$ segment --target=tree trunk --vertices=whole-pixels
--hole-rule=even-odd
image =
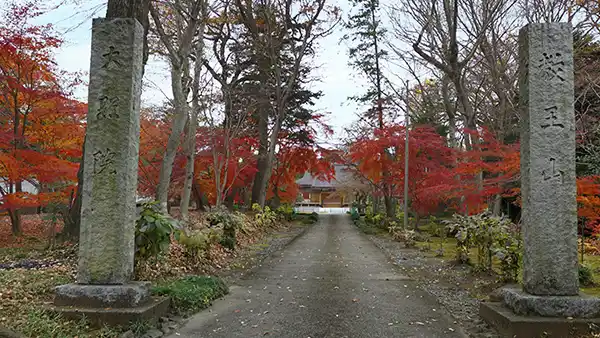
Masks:
[[[259,187],[260,189],[258,198],[258,202],[263,208],[266,204],[267,200],[266,195],[267,197],[267,189],[271,178],[274,159],[275,154],[271,149],[267,154],[267,156],[264,165],[264,169],[262,175],[262,183]]]
[[[252,204],[257,203],[264,207],[264,203],[266,192],[266,177],[268,165],[267,161],[269,144],[268,146],[268,109],[262,109],[258,121],[259,145],[259,149],[257,161],[257,169],[252,188]]]
[[[205,197],[198,184],[195,180],[193,180],[192,185],[192,190],[197,209],[197,210],[201,211],[205,211],[205,206],[206,208],[207,204],[205,201]]]
[[[21,223],[20,210],[18,209],[8,209],[8,213],[11,221],[11,226],[12,234],[16,236],[20,235],[22,234]]]
[[[414,230],[417,231],[419,230],[419,227],[421,219],[420,215],[417,213],[413,214],[415,215],[415,221]]]
[[[230,190],[229,194],[225,197],[224,202],[224,203],[228,210],[232,211],[234,210],[235,202],[235,196],[237,193],[237,188],[234,188]]]
[[[373,196],[372,201],[373,199],[373,214],[377,214],[379,213],[380,205],[379,201],[379,197],[377,197]]]
[[[175,115],[173,119],[172,126],[162,163],[159,175],[159,180],[156,194],[156,198],[162,212],[167,213],[168,195],[173,166],[180,140],[188,115],[188,106],[182,82],[184,73],[184,69],[176,65],[171,65],[171,79],[175,110]]]
[[[391,219],[394,219],[395,217],[395,211],[393,198],[386,193],[385,197],[384,195],[384,200],[386,216]]]
[[[272,209],[276,209],[280,207],[281,203],[281,199],[279,195],[279,187],[276,185],[275,185],[272,190],[273,194],[273,197],[270,202],[270,205]]]
[[[144,66],[147,63],[149,54],[147,38],[149,27],[149,16],[150,0],[108,0],[107,7],[106,18],[135,18],[141,23],[144,29],[143,63]],[[142,69],[142,75],[144,71],[144,67]]]
[[[501,216],[502,214],[502,196],[498,194],[494,196],[493,207],[493,215],[496,216]]]
[[[81,188],[83,186],[83,182],[84,160],[83,155],[85,152],[85,136],[84,139],[84,143],[82,155],[82,158],[80,162],[80,166],[77,173],[78,185],[73,203],[66,214],[63,216],[64,222],[64,226],[63,233],[65,237],[71,240],[78,240],[80,228],[81,214],[82,193]]]
[[[251,208],[251,191],[246,187],[244,187],[243,192],[243,202],[245,209],[250,210]]]
[[[106,17],[109,18],[135,18],[143,24],[143,19],[148,20],[149,0],[108,0],[107,7]]]
[[[196,146],[196,134],[198,122],[198,115],[201,109],[200,100],[200,75],[204,58],[204,40],[200,38],[195,47],[194,76],[192,86],[192,110],[186,137],[185,143],[186,161],[186,176],[182,195],[181,199],[180,210],[183,219],[187,222],[189,218],[188,216],[191,192],[194,179],[194,166]],[[202,19],[199,28],[200,35],[204,34],[206,20]],[[205,6],[206,2],[203,2],[202,18],[206,16]]]
[[[192,186],[194,178],[194,166],[196,145],[195,143],[196,139],[197,119],[197,111],[193,110],[188,126],[185,143],[186,167],[185,180],[180,203],[180,210],[182,219],[186,222],[189,220],[189,208]]]

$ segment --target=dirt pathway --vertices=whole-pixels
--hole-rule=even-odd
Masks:
[[[322,216],[319,223],[281,252],[266,260],[261,268],[231,288],[231,294],[215,303],[211,308],[192,317],[187,324],[169,337],[296,337],[311,338],[334,337],[464,337],[460,329],[428,294],[417,288],[417,284],[399,271],[374,244],[357,231],[346,215]]]

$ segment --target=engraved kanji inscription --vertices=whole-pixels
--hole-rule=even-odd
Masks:
[[[106,171],[112,174],[116,174],[116,170],[114,168],[114,162],[116,154],[115,152],[108,148],[98,150],[93,153],[94,165],[94,174],[99,174]]]
[[[558,110],[557,112],[558,108],[557,106],[550,106],[552,107],[544,108],[545,118],[544,122],[541,125],[542,128],[555,127],[564,128],[564,124],[560,123],[560,119],[557,116]]]
[[[566,81],[565,80],[564,69],[565,63],[562,57],[562,54],[557,52],[558,53],[543,53],[541,58],[538,61],[538,68],[543,71],[542,77],[544,80],[551,81],[557,79],[562,82]]]
[[[105,57],[104,58],[105,60],[104,66],[103,64],[102,68],[107,68],[111,66],[112,65],[117,68],[122,66],[122,64],[119,59],[120,52],[116,50],[114,46],[109,46],[109,51],[101,56]]]
[[[101,120],[104,119],[112,119],[119,118],[118,109],[119,97],[114,97],[110,98],[107,96],[102,96],[99,101],[100,101],[100,106],[96,115],[97,119]]]
[[[542,176],[544,181],[555,180],[560,180],[562,184],[563,180],[564,171],[560,170],[556,168],[556,159],[552,157],[549,158],[550,170],[543,170],[542,172]]]

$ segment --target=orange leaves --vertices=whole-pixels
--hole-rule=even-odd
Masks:
[[[4,113],[0,118],[0,179],[4,186],[1,192],[3,206],[14,208],[44,205],[54,200],[64,201],[69,195],[75,185],[84,132],[83,120],[87,111],[87,105],[68,99],[59,84],[61,79],[52,56],[54,50],[62,42],[54,36],[51,26],[37,26],[30,24],[31,20],[42,12],[36,5],[40,1],[29,1],[26,6],[9,5],[9,9],[0,24],[0,108]],[[20,187],[25,182],[29,182],[41,190],[36,194],[20,191]]]
[[[295,201],[298,195],[299,191],[296,181],[298,177],[306,172],[310,172],[312,176],[322,180],[328,181],[332,179],[334,175],[333,164],[329,157],[329,151],[325,149],[299,145],[292,143],[282,142],[282,146],[277,154],[277,158],[270,181],[267,198],[274,197],[276,192],[278,197],[281,201],[290,203]]]
[[[446,146],[444,139],[431,128],[419,126],[409,130],[409,191],[414,207],[436,204],[442,196],[439,192],[439,186],[450,184],[446,182],[451,176],[448,168],[453,164],[453,151]],[[393,196],[402,197],[404,188],[405,156],[405,138],[406,132],[404,126],[398,124],[389,126],[382,130],[376,130],[373,136],[356,141],[350,148],[350,160],[357,165],[360,172],[375,185],[380,185],[384,183],[391,187]]]
[[[577,179],[577,192],[578,212],[578,216],[586,219],[588,223],[597,223],[600,218],[600,176],[587,176],[585,177],[581,177]]]

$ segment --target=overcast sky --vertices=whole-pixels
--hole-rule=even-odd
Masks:
[[[340,26],[334,33],[321,41],[317,56],[314,64],[320,66],[313,73],[322,80],[313,83],[314,89],[323,91],[324,95],[318,102],[316,109],[321,112],[330,112],[328,121],[334,128],[336,135],[356,118],[357,106],[346,98],[361,92],[365,82],[356,72],[348,67],[347,45],[339,42],[344,32]],[[56,53],[56,59],[60,68],[69,71],[88,71],[89,67],[91,32],[91,16],[95,17],[104,16],[105,10],[101,0],[86,0],[82,6],[65,5],[38,19],[37,23],[53,23],[59,32],[65,32],[63,38],[65,42],[61,49]],[[142,98],[144,105],[158,104],[165,100],[165,94],[171,96],[169,73],[165,63],[151,59],[146,69],[145,88]],[[348,16],[349,7],[345,0],[337,0],[344,17]],[[77,98],[86,102],[87,98],[86,87],[77,91]],[[85,8],[88,12],[80,12]],[[93,16],[91,10],[96,11]],[[0,3],[8,0],[0,0]]]

